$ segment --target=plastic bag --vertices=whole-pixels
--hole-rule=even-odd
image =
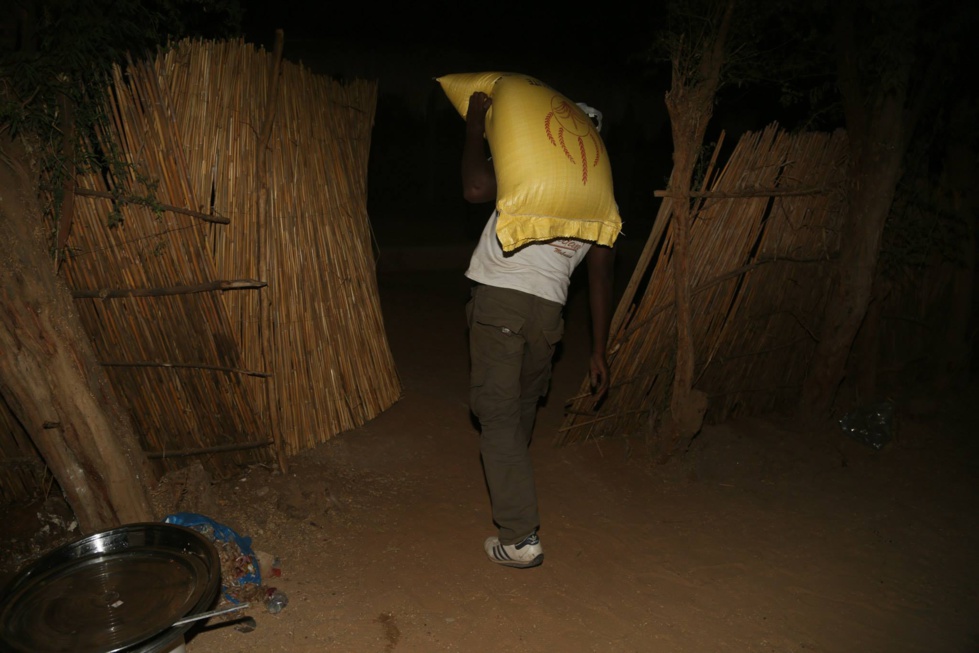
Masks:
[[[228,527],[200,514],[183,512],[167,515],[162,522],[194,529],[214,543],[217,548],[222,567],[221,581],[224,598],[233,603],[239,603],[250,599],[261,587],[261,575],[257,558],[251,546],[251,538],[243,537]]]
[[[894,410],[893,402],[889,400],[859,408],[845,415],[839,422],[840,426],[845,433],[855,440],[879,450],[892,440],[892,426]]]

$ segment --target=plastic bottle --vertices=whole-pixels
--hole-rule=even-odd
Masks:
[[[267,592],[266,605],[268,613],[277,614],[288,604],[288,598],[285,593],[275,588],[269,588]]]

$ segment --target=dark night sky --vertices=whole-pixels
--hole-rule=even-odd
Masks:
[[[648,48],[661,21],[652,10],[656,3],[625,9],[626,2],[596,3],[597,10],[578,8],[577,3],[505,2],[492,3],[444,2],[396,2],[385,0],[335,3],[306,0],[244,0],[246,36],[250,41],[270,47],[276,27],[284,29],[286,58],[299,59],[318,72],[379,79],[381,93],[399,93],[413,81],[428,85],[433,75],[480,70],[504,70],[536,76],[569,96],[592,95],[589,86],[606,85],[623,79],[638,80],[632,56]]]
[[[644,43],[662,20],[655,14],[658,2],[637,5],[620,1],[594,4],[584,9],[571,2],[504,2],[475,4],[463,1],[412,2],[384,0],[347,1],[339,3],[310,0],[244,0],[246,29],[254,38],[280,27],[297,38],[329,40],[337,39],[414,47],[450,48],[490,54],[507,52],[518,57],[555,57],[573,61],[583,56],[611,61]]]
[[[419,215],[456,215],[473,210],[463,203],[458,185],[458,165],[464,126],[433,78],[442,74],[497,70],[535,76],[575,101],[585,101],[605,113],[603,135],[612,162],[615,191],[630,237],[643,238],[658,206],[651,191],[663,187],[673,163],[670,129],[663,99],[669,85],[669,65],[661,62],[656,66],[636,60],[636,55],[649,49],[662,22],[658,2],[627,6],[623,1],[595,3],[585,10],[576,3],[485,3],[478,6],[463,1],[418,3],[377,0],[336,4],[309,0],[244,0],[246,40],[270,49],[276,28],[284,29],[284,55],[287,60],[300,61],[314,72],[341,78],[361,78],[378,80],[379,102],[372,138],[368,209],[383,245],[386,222],[401,220],[404,213]],[[486,207],[476,207],[480,217],[460,235],[458,226],[439,230],[440,238],[475,237],[481,228]],[[762,128],[769,119],[761,117],[747,128]],[[418,166],[421,151],[428,164]],[[420,198],[418,189],[429,189],[426,197]]]
[[[612,158],[617,198],[623,211],[653,213],[649,184],[659,184],[671,165],[668,122],[662,97],[669,83],[667,75],[653,81],[642,74],[649,67],[634,60],[634,55],[649,48],[660,20],[654,13],[657,2],[627,9],[625,2],[597,3],[584,10],[576,3],[507,2],[476,4],[464,2],[394,2],[387,0],[335,3],[306,0],[244,0],[246,40],[271,49],[276,28],[283,28],[285,59],[301,62],[315,72],[341,78],[377,79],[380,98],[372,138],[369,211],[376,227],[403,210],[430,213],[428,206],[412,205],[414,188],[444,188],[444,197],[436,197],[436,213],[465,211],[457,184],[463,125],[433,78],[448,73],[502,70],[535,76],[576,101],[583,101],[603,111],[606,117],[603,133]],[[425,149],[427,157],[442,157],[426,169],[407,159],[408,154]],[[649,153],[636,159],[635,150]],[[615,153],[628,147],[628,155]]]

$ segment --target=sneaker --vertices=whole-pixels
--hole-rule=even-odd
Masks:
[[[497,536],[489,537],[484,544],[484,548],[490,560],[501,565],[518,568],[528,568],[542,565],[544,554],[540,540],[535,531],[521,542],[513,545],[502,545]]]

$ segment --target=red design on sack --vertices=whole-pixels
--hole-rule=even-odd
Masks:
[[[591,166],[596,167],[601,159],[601,153],[603,146],[597,136],[590,120],[578,106],[559,96],[553,96],[551,103],[551,110],[544,118],[544,131],[550,143],[556,147],[560,147],[571,164],[577,165],[578,162],[568,146],[566,133],[576,139],[580,156],[582,185],[587,185],[589,168],[588,145],[594,146],[595,155],[592,159]],[[552,122],[556,122],[557,130],[557,137],[555,137]]]

